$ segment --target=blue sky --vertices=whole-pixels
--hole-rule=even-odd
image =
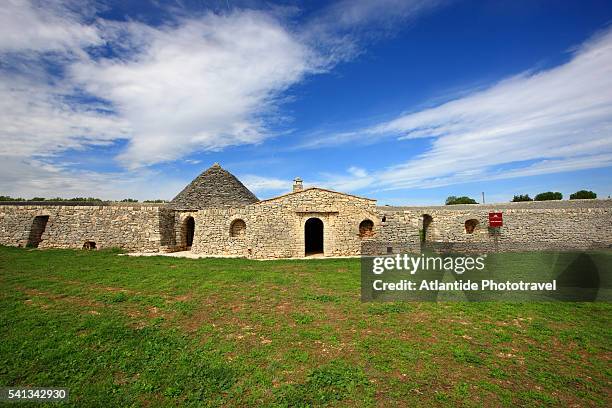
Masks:
[[[216,161],[239,177],[261,199],[289,191],[293,177],[301,176],[305,183],[375,198],[382,204],[442,204],[448,195],[469,195],[479,200],[483,191],[488,202],[509,201],[514,194],[560,191],[566,196],[579,189],[592,189],[601,197],[612,195],[612,3],[604,1],[546,2],[353,0],[333,2],[179,1],[67,1],[45,2],[8,0],[0,6],[0,156],[0,194],[18,196],[94,196],[105,198],[171,199],[184,185]]]

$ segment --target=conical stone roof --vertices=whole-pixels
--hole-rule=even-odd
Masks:
[[[225,170],[217,163],[216,163],[198,176],[177,195],[170,203],[170,208],[181,209],[202,209],[216,207],[239,207],[259,201],[255,195],[249,190],[232,174]]]

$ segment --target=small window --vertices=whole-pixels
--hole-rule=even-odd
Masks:
[[[373,233],[373,229],[374,225],[372,221],[368,219],[362,221],[359,225],[359,236],[362,237],[370,237],[374,235]]]
[[[391,247],[387,247],[387,254],[392,254],[393,252],[393,248]]]
[[[465,221],[465,232],[468,234],[472,234],[477,226],[478,224],[478,220],[474,219],[470,219],[470,220]]]
[[[246,233],[246,223],[241,219],[236,219],[231,223],[230,230],[230,236],[233,237],[244,237]]]
[[[386,216],[383,216],[381,220],[381,222],[385,223],[386,221]]]

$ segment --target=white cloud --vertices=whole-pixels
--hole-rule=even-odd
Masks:
[[[319,180],[316,180],[311,183],[305,183],[309,185],[313,185],[334,190],[346,192],[354,192],[370,186],[376,181],[375,176],[368,174],[363,168],[352,166],[347,169],[346,174],[334,174],[323,172],[319,174]]]
[[[267,129],[268,119],[276,114],[276,108],[284,90],[318,68],[315,51],[302,44],[277,20],[258,12],[239,11],[223,16],[208,14],[200,18],[181,21],[172,26],[157,28],[134,22],[126,23],[99,21],[89,29],[80,22],[81,17],[59,3],[47,8],[37,8],[28,2],[11,2],[3,9],[1,34],[4,30],[14,36],[23,32],[10,19],[11,15],[26,28],[23,42],[3,42],[7,37],[0,39],[0,54],[5,60],[0,73],[0,157],[11,158],[0,178],[1,191],[25,195],[30,187],[38,195],[44,190],[68,195],[82,190],[81,176],[87,174],[89,189],[105,174],[85,171],[75,174],[67,166],[49,164],[54,156],[71,149],[79,150],[127,139],[129,148],[120,155],[122,163],[131,168],[173,159],[197,150],[218,149],[235,144],[256,143],[272,135]],[[119,57],[94,61],[83,51],[83,47],[98,43],[101,37],[112,46]],[[121,172],[106,176],[106,183],[115,187],[107,192],[96,189],[96,194],[123,195],[119,177],[133,178]],[[46,71],[44,64],[52,62],[67,70],[68,76],[60,79]],[[8,165],[21,177],[11,179]],[[39,157],[47,157],[45,167],[39,166]],[[71,177],[78,177],[70,184]]]
[[[0,155],[25,158],[36,156],[50,156],[56,153],[70,149],[80,149],[89,145],[108,144],[119,138],[128,137],[128,128],[125,122],[92,106],[71,104],[66,100],[73,92],[73,88],[33,81],[26,77],[8,76],[0,73],[0,140]]]
[[[366,25],[376,24],[378,30],[381,28],[381,24],[385,28],[398,21],[414,17],[425,11],[433,8],[444,2],[443,0],[343,0],[332,3],[325,9],[321,13],[318,17],[311,22],[312,25],[326,26],[326,30],[333,30],[337,31],[358,29]]]
[[[44,160],[30,159],[24,159],[13,156],[6,156],[0,155],[0,161],[2,165],[1,186],[0,195],[9,195],[14,197],[31,198],[36,196],[50,198],[58,197],[66,198],[91,196],[107,200],[118,200],[126,198],[135,198],[140,200],[151,199],[172,199],[185,185],[187,181],[169,178],[158,172],[144,169],[138,171],[105,173],[71,168],[68,164],[60,163],[52,163]]]
[[[100,43],[101,39],[95,25],[87,24],[80,21],[80,16],[70,10],[65,2],[42,2],[38,4],[24,0],[3,0],[0,10],[0,51],[5,52],[26,51],[56,51],[69,52],[78,51],[83,47]]]
[[[248,189],[257,194],[268,194],[271,192],[287,192],[292,190],[292,181],[270,177],[265,177],[249,174],[240,177],[240,179]]]
[[[366,171],[358,167],[353,166],[348,168],[346,174],[333,174],[324,172],[319,174],[319,178],[315,180],[304,180],[304,188],[314,187],[318,187],[347,192],[355,191],[371,185],[375,181],[374,177],[368,175]],[[283,193],[290,192],[292,189],[293,181],[288,179],[280,179],[272,177],[264,177],[250,174],[240,176],[240,180],[253,192],[264,197],[268,197]]]
[[[588,41],[576,50],[569,62],[548,70],[525,73],[503,81],[483,91],[479,91],[430,109],[402,115],[393,120],[365,129],[343,133],[338,136],[309,142],[313,146],[341,143],[363,139],[377,140],[381,138],[396,137],[402,140],[418,138],[431,138],[431,148],[413,159],[373,174],[376,187],[386,189],[439,187],[463,182],[534,175],[610,166],[612,162],[612,31],[607,31]],[[511,170],[500,170],[501,165]]]
[[[362,178],[367,176],[367,173],[365,169],[358,167],[354,166],[350,166],[352,167],[349,167],[348,172],[352,175],[356,177]]]
[[[72,0],[44,1],[6,0],[0,10],[0,156],[10,158],[12,169],[20,169],[23,177],[11,180],[7,171],[0,176],[0,188],[25,194],[24,185],[39,191],[45,177],[49,177],[48,187],[81,192],[81,182],[67,183],[75,174],[66,166],[52,163],[53,157],[70,149],[82,149],[126,139],[129,146],[117,157],[122,165],[131,169],[171,160],[202,150],[218,150],[233,145],[258,143],[274,135],[273,125],[286,119],[279,110],[289,88],[311,74],[328,71],[340,60],[351,58],[359,53],[358,36],[354,29],[373,23],[384,24],[413,16],[434,4],[421,1],[346,1],[330,6],[306,24],[292,25],[289,14],[234,9],[230,12],[179,13],[165,26],[155,27],[131,20],[124,22],[105,20],[95,15],[100,3]],[[259,188],[279,187],[282,183],[260,183]],[[115,186],[118,178],[126,172],[107,176]],[[92,172],[87,174],[91,181],[104,175]],[[37,166],[42,156],[49,167]]]
[[[352,59],[363,52],[362,42],[367,39],[390,35],[405,26],[405,23],[442,4],[449,2],[446,0],[341,0],[330,4],[324,8],[306,23],[300,34],[306,43],[315,44],[318,49],[324,50],[323,57],[331,64]]]
[[[282,92],[319,68],[317,56],[312,50],[302,44],[279,22],[259,12],[239,11],[223,16],[208,14],[200,19],[183,21],[177,26],[157,28],[131,23],[127,28],[129,36],[146,39],[141,51],[128,60],[109,59],[81,62],[72,67],[72,78],[93,94],[112,102],[120,116],[130,123],[132,131],[130,145],[118,158],[127,166],[131,168],[175,159],[196,150],[216,150],[233,145],[257,143],[271,136],[265,117],[274,111]]]

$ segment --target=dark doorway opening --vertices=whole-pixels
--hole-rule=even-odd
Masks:
[[[194,234],[195,230],[195,222],[193,217],[187,217],[184,223],[184,245],[186,250],[190,250],[193,243]]]
[[[426,243],[429,239],[429,230],[430,226],[433,221],[433,218],[428,214],[424,214],[422,217],[422,221],[421,240],[422,243]]]
[[[28,238],[27,245],[29,247],[37,248],[42,240],[42,235],[46,228],[47,223],[49,219],[49,216],[36,216],[33,221]]]
[[[305,255],[322,254],[324,251],[324,242],[323,233],[324,229],[323,222],[318,218],[311,218],[306,221],[305,226]]]

